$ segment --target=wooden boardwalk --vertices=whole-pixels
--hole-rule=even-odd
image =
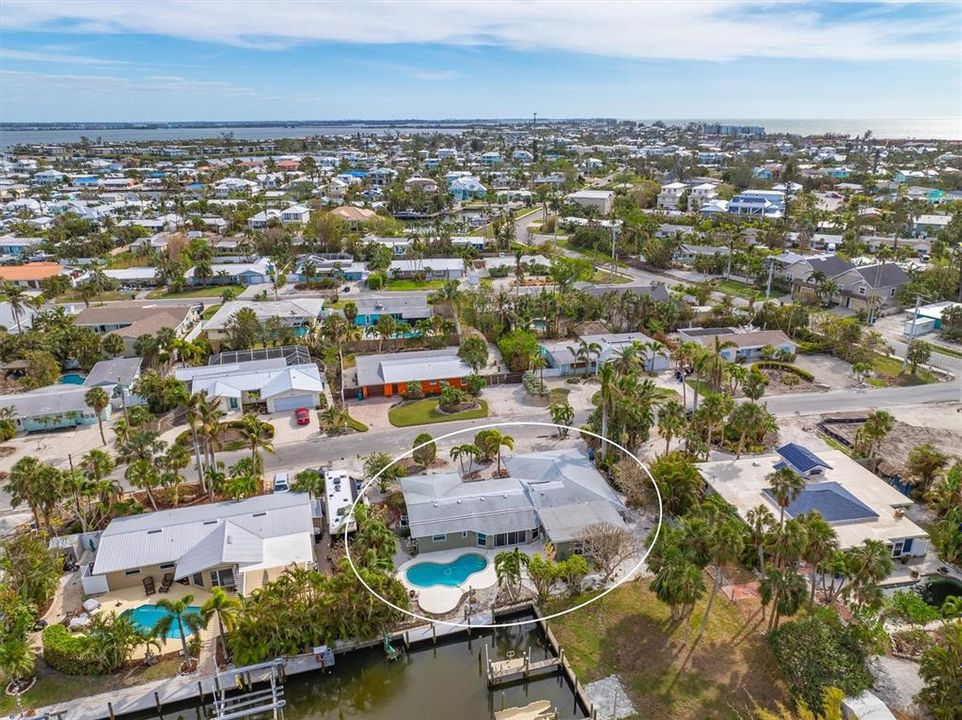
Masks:
[[[487,682],[489,687],[512,682],[533,677],[556,672],[562,665],[563,661],[561,657],[551,657],[535,661],[530,660],[530,655],[526,654],[519,658],[509,658],[504,660],[492,661],[487,658],[487,645],[484,646],[485,663],[487,670]]]

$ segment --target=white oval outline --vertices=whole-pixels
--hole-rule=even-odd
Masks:
[[[577,433],[592,436],[617,448],[633,459],[646,473],[654,488],[658,502],[659,517],[652,540],[639,562],[612,586],[589,600],[566,610],[532,619],[508,623],[472,624],[468,622],[458,622],[427,617],[395,605],[380,595],[369,586],[360,575],[351,558],[348,528],[349,523],[345,523],[344,539],[346,556],[353,573],[367,591],[385,605],[412,618],[431,624],[439,624],[451,627],[473,629],[517,627],[554,619],[591,605],[619,587],[633,576],[643,565],[657,541],[662,526],[663,516],[662,498],[658,486],[649,470],[638,457],[619,444],[589,430],[547,422],[535,421],[508,421],[472,426],[448,433],[416,446],[396,457],[363,485],[359,491],[347,517],[352,517],[365,492],[380,476],[385,470],[422,447],[460,434],[505,426],[531,426],[564,429]]]

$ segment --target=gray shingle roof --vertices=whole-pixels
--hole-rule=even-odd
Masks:
[[[143,359],[138,357],[130,358],[122,358],[118,357],[97,362],[88,374],[83,385],[89,387],[100,385],[109,385],[120,384],[128,387],[139,374]]]
[[[0,408],[13,407],[16,418],[34,418],[71,412],[93,412],[86,404],[84,397],[89,387],[82,385],[59,384],[40,388],[22,393],[7,395],[0,395]]]
[[[910,279],[907,273],[900,267],[893,263],[885,263],[880,269],[880,265],[861,266],[857,268],[858,273],[867,281],[870,286],[874,288],[899,286],[909,282]]]

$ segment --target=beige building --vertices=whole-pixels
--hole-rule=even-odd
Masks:
[[[114,519],[100,536],[87,587],[97,587],[102,592],[140,586],[161,588],[165,580],[184,583],[208,590],[218,586],[244,595],[274,579],[290,566],[306,567],[313,564],[314,515],[309,494],[284,492],[233,501],[167,510]]]

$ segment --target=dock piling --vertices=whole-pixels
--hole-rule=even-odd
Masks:
[[[162,715],[162,705],[157,691],[153,692],[156,709],[157,709],[158,715]]]
[[[112,702],[108,701],[108,709],[110,720],[116,720],[116,716],[114,711],[113,708]]]

